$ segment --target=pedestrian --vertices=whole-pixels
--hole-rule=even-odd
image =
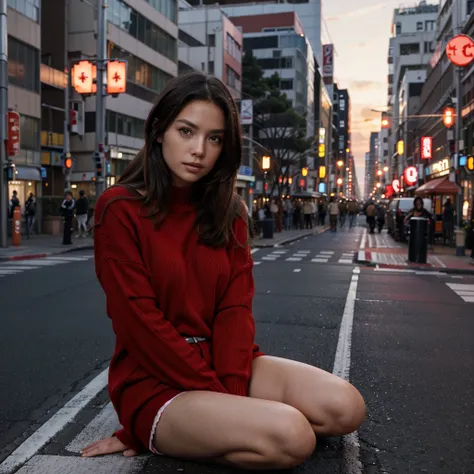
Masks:
[[[449,245],[454,245],[454,222],[455,210],[450,198],[447,198],[444,208],[443,213],[443,237],[444,245],[448,244]]]
[[[31,192],[25,204],[25,219],[27,235],[28,240],[33,233],[34,229],[36,210],[36,200],[34,195]]]
[[[92,444],[82,451],[86,457],[116,452],[129,456],[145,450],[178,458],[211,461],[246,469],[288,468],[301,463],[314,452],[315,435],[348,433],[358,428],[365,416],[365,405],[359,393],[352,385],[330,373],[301,363],[264,355],[254,343],[255,326],[251,308],[254,291],[247,211],[234,186],[241,159],[241,140],[238,110],[228,90],[219,79],[194,72],[168,82],[150,113],[145,126],[145,145],[115,185],[100,195],[96,206],[94,234],[96,273],[106,294],[108,314],[116,334],[116,347],[109,371],[109,393],[123,428],[113,436]]]
[[[372,201],[369,201],[365,211],[366,215],[366,221],[369,227],[369,233],[374,234],[376,222],[376,213],[377,211],[375,205]]]
[[[79,199],[75,202],[75,207],[77,226],[78,233],[76,237],[86,237],[88,232],[87,226],[88,214],[89,207],[88,200],[83,190],[79,190]]]
[[[349,222],[350,229],[356,225],[357,212],[358,208],[356,201],[352,200],[350,200],[348,204]]]
[[[347,212],[347,203],[343,200],[341,200],[339,204],[339,213],[340,227],[343,228],[345,224]]]
[[[337,224],[339,213],[339,207],[337,201],[333,198],[335,197],[331,197],[330,202],[328,206],[328,210],[330,223],[330,228],[332,232],[337,232]]]
[[[71,235],[72,236],[73,229],[72,225],[74,214],[75,201],[74,201],[72,193],[68,190],[65,194],[65,198],[61,206],[61,214],[63,218],[64,225],[63,232],[63,245],[72,245]]]
[[[15,190],[12,192],[12,196],[10,200],[10,216],[12,219],[15,208],[20,207],[21,207],[20,201],[16,190]]]
[[[312,221],[312,216],[313,208],[312,203],[308,200],[306,200],[303,205],[304,220],[304,224],[306,229],[311,229],[313,228]]]

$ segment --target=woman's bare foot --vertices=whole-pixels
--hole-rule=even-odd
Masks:
[[[135,450],[129,448],[121,442],[118,438],[114,436],[100,440],[86,447],[82,451],[82,457],[92,457],[102,455],[110,454],[119,452],[123,452],[123,456],[129,457],[134,456],[138,454]]]

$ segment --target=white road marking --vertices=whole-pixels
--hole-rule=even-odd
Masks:
[[[10,455],[0,464],[0,473],[5,474],[15,469],[27,461],[33,456],[55,436],[60,431],[77,416],[80,411],[102,390],[107,386],[108,378],[108,367],[90,382],[77,394],[36,431],[28,438]],[[79,472],[73,469],[68,472]],[[39,471],[23,471],[26,472],[41,472]],[[45,472],[59,472],[50,470]]]
[[[314,258],[310,261],[316,263],[327,263],[328,261],[328,259],[326,258]]]
[[[255,248],[251,250],[251,254],[253,254],[259,251],[261,249],[259,248]]]
[[[452,290],[466,302],[469,303],[474,303],[474,284],[463,284],[451,283],[447,283],[447,286]]]
[[[443,268],[446,268],[446,266],[437,256],[431,255],[431,259],[437,263],[438,263],[439,266]]]
[[[28,267],[22,266],[23,267],[13,266],[4,266],[0,265],[0,271],[3,270],[14,270],[18,272],[22,272],[26,270],[31,270],[39,268],[40,267],[32,266]]]
[[[301,272],[301,269],[294,269],[293,272],[297,272],[295,273]]]
[[[0,268],[0,275],[2,276],[14,274],[19,273],[20,273],[24,270],[18,269],[4,269]]]
[[[33,265],[38,267],[39,266],[52,266],[65,263],[69,263],[66,261],[54,261],[48,260],[45,258],[43,259],[25,260],[13,262],[10,264],[13,266],[23,267],[26,266],[31,266]]]
[[[348,381],[350,380],[351,355],[352,333],[356,299],[359,276],[359,271],[355,271],[360,267],[356,267],[353,271],[352,280],[349,287],[344,310],[341,322],[333,369],[333,374]],[[357,432],[354,432],[343,437],[345,473],[350,474],[362,474],[362,465],[360,461],[360,445]]]
[[[108,402],[97,416],[93,418],[91,422],[78,434],[70,444],[66,446],[66,450],[70,452],[80,453],[83,448],[103,438],[109,437],[115,431],[120,428],[120,423],[112,403]]]
[[[345,264],[349,264],[353,263],[352,259],[345,259],[341,258],[338,262],[338,263]]]
[[[286,261],[290,261],[295,262],[300,261],[303,259],[301,258],[294,257],[290,257],[286,259]]]
[[[365,249],[367,236],[367,229],[364,229],[362,236],[360,245],[359,249],[361,250]]]
[[[262,260],[271,261],[276,261],[277,259],[277,257],[275,256],[266,256],[262,257]]]
[[[377,267],[376,269],[375,267],[375,271],[386,272],[405,273],[413,273],[417,272],[415,270],[403,269],[382,268],[381,268]]]
[[[298,253],[304,254],[308,254],[312,252],[309,250],[299,250]]]
[[[332,251],[320,251],[319,253],[321,254],[332,255],[336,252]]]
[[[69,257],[53,256],[47,257],[43,260],[49,260],[66,261],[70,262],[77,261],[86,261],[91,259],[95,257],[92,255],[88,255],[90,256],[73,257]]]
[[[307,254],[305,254],[297,253],[293,255],[294,257],[303,258],[307,257]]]
[[[19,474],[41,474],[64,473],[85,474],[98,473],[131,474],[139,474],[144,467],[150,456],[131,457],[127,458],[120,454],[108,455],[104,457],[86,458],[71,456],[37,455],[16,473]]]
[[[276,250],[278,251],[273,251],[272,254],[283,255],[287,253],[289,251],[285,250]]]
[[[263,262],[257,261],[253,263],[255,264],[253,265],[259,265]]]

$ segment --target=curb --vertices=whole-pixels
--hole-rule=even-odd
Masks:
[[[431,272],[451,274],[466,275],[474,275],[474,267],[471,269],[440,267],[416,266],[409,266],[385,264],[379,264],[372,262],[368,254],[370,254],[370,251],[360,250],[356,258],[356,263],[359,264],[364,265],[367,267],[374,268],[377,266],[380,268],[384,268],[398,270],[406,270],[420,272]]]
[[[294,236],[274,244],[264,244],[266,243],[252,245],[253,248],[273,248],[285,245],[292,242],[308,236],[313,236],[321,234],[325,232],[330,228],[326,227],[317,231],[311,231],[307,233],[296,236]]]
[[[94,245],[86,244],[77,247],[65,249],[60,251],[40,253],[36,254],[30,254],[22,255],[7,257],[0,257],[0,262],[12,261],[16,261],[36,259],[44,258],[56,255],[71,253],[84,250],[89,250],[94,249]]]

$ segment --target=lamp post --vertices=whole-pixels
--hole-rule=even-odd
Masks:
[[[262,161],[261,166],[264,173],[263,192],[264,199],[266,199],[266,183],[267,173],[271,166],[271,162],[270,157],[271,156],[266,155],[262,156]]]

